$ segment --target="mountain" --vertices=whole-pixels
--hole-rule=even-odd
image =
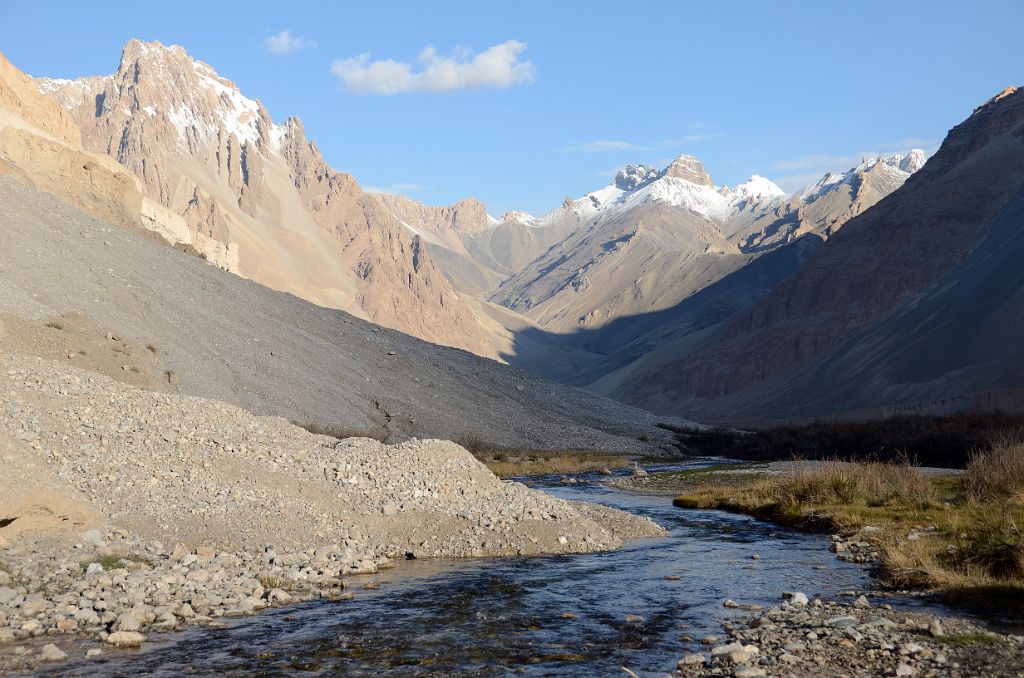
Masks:
[[[188,231],[220,244],[233,254],[228,268],[245,277],[325,306],[330,306],[434,342],[464,348],[483,355],[497,356],[501,339],[492,336],[435,265],[419,237],[406,231],[376,197],[363,192],[352,176],[330,168],[296,117],[275,125],[265,108],[202,62],[192,59],[182,47],[132,41],[125,45],[117,71],[113,75],[73,80],[38,79],[39,90],[61,105],[81,129],[82,144],[89,151],[109,155],[138,178],[143,195],[185,221]]]
[[[847,222],[902,185],[926,161],[923,151],[914,151],[868,159],[844,173],[827,173],[819,182],[789,197],[771,181],[758,175],[735,187],[717,187],[700,160],[682,155],[662,170],[646,165],[626,165],[608,185],[565,203],[539,218],[518,211],[485,221],[485,208],[475,200],[433,209],[406,198],[388,198],[385,202],[398,219],[426,238],[427,246],[458,290],[489,300],[486,311],[515,337],[505,360],[543,375],[621,398],[635,373],[713,345],[731,317],[754,304],[801,267],[821,244]],[[473,206],[471,226],[455,223],[469,205]],[[495,303],[508,310],[505,317],[496,312]]]
[[[1017,391],[1024,377],[1024,353],[1020,344],[1022,280],[1018,263],[1024,255],[1020,236],[1024,205],[1024,89],[1008,88],[950,131],[939,150],[899,188],[834,232],[807,263],[759,302],[737,316],[717,341],[693,353],[639,372],[615,391],[620,398],[662,412],[685,412],[713,421],[754,421],[902,411],[943,411],[974,404],[1020,407]]]
[[[853,217],[869,208],[901,186],[909,176],[924,165],[926,158],[924,151],[915,149],[903,154],[893,154],[865,160],[857,166],[843,173],[828,172],[816,183],[803,189],[785,203],[745,220],[735,220],[728,235],[745,253],[773,248],[809,233],[826,238]]]
[[[733,189],[716,187],[701,162],[692,156],[680,156],[661,171],[644,165],[628,166],[618,173],[611,184],[567,203],[532,224],[538,230],[568,223],[572,228],[566,237],[505,280],[490,299],[524,314],[548,330],[561,332],[600,326],[616,318],[667,308],[739,266],[745,258],[736,246],[728,242],[723,227],[735,215],[747,209],[764,210],[784,194],[768,180],[758,177]]]

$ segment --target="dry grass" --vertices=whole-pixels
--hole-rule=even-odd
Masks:
[[[965,490],[969,498],[976,501],[1007,501],[1024,499],[1024,442],[1018,437],[1004,437],[990,451],[973,453],[967,466],[965,477]]]
[[[877,572],[883,584],[896,588],[920,587],[937,590],[961,603],[1024,616],[1024,492],[1024,446],[1017,440],[1003,440],[990,451],[975,454],[964,476],[926,475],[907,463],[850,463],[798,464],[786,475],[753,479],[748,483],[718,482],[713,478],[674,500],[678,507],[727,509],[806,529],[853,530],[870,525],[876,529],[859,537],[873,542],[882,556]]]
[[[612,455],[582,450],[560,450],[543,452],[523,451],[474,452],[475,456],[486,465],[498,477],[507,477],[580,473],[605,468],[624,468],[632,462],[628,456]]]

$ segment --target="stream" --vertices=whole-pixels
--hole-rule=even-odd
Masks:
[[[376,575],[349,579],[356,597],[341,602],[318,601],[269,610],[252,617],[228,620],[227,628],[196,628],[163,637],[145,651],[110,653],[99,659],[61,665],[61,675],[152,676],[209,675],[411,675],[426,674],[555,676],[560,675],[624,675],[623,666],[642,676],[670,673],[681,656],[699,649],[705,635],[723,636],[721,622],[751,613],[722,607],[725,600],[775,606],[786,589],[831,597],[870,585],[862,567],[835,560],[825,536],[805,534],[739,515],[673,508],[669,497],[636,494],[600,485],[598,474],[578,474],[578,485],[560,485],[558,476],[529,480],[533,485],[560,497],[598,502],[650,517],[668,530],[667,537],[632,541],[619,551],[598,554],[496,559],[406,561]],[[648,469],[691,468],[707,461]],[[365,580],[382,583],[376,590],[362,590]],[[638,615],[643,621],[627,621],[627,615]]]

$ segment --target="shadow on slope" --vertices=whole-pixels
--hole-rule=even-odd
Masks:
[[[616,384],[626,379],[639,364],[654,365],[661,357],[678,358],[711,342],[727,320],[765,296],[806,262],[823,242],[818,235],[806,235],[787,245],[758,257],[670,308],[637,315],[620,317],[598,328],[582,328],[570,334],[561,334],[530,327],[516,332],[514,352],[500,356],[511,364],[547,378],[609,394]],[[589,356],[589,360],[582,365],[557,358],[568,346]],[[537,346],[551,346],[549,353],[538,352]]]

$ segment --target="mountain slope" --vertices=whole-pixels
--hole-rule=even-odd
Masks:
[[[112,156],[139,178],[144,194],[185,220],[189,229],[221,243],[238,254],[235,272],[264,284],[439,343],[462,347],[486,355],[497,355],[497,348],[415,238],[406,233],[374,197],[364,193],[352,177],[329,168],[296,117],[275,126],[263,105],[242,95],[236,86],[178,47],[132,41],[125,46],[117,72],[112,75],[69,81],[40,79],[39,89],[59,102],[79,124],[85,148]]]
[[[966,378],[961,372],[976,368],[981,376],[991,369],[978,362],[956,370],[962,359],[945,364],[928,356],[970,355],[981,361],[979,350],[998,357],[996,371],[1016,375],[1022,354],[994,341],[1001,332],[990,328],[1016,327],[1014,275],[1007,275],[997,298],[1006,301],[985,312],[992,300],[980,293],[996,283],[980,276],[984,266],[964,264],[972,250],[998,252],[1002,241],[992,241],[979,250],[986,238],[1003,238],[1007,247],[1017,241],[1006,237],[1011,228],[996,219],[1002,211],[1011,222],[1018,213],[1012,206],[1024,184],[1024,90],[1009,88],[950,131],[938,152],[899,189],[835,233],[809,262],[762,301],[736,319],[721,341],[708,349],[636,376],[629,386],[619,390],[618,396],[663,412],[687,412],[718,420],[826,415],[851,409],[905,402],[910,398],[952,397],[965,389],[1000,388],[1008,381],[991,377]],[[922,331],[922,309],[930,307],[935,321],[949,329],[965,321],[955,314],[955,302],[963,310],[976,305],[981,315],[967,314],[988,329],[963,336],[946,331]],[[857,363],[858,345],[870,336],[874,346],[911,347]],[[819,379],[824,370],[854,378],[861,391],[830,392],[828,381]],[[959,276],[948,280],[949,292],[936,289],[946,275]],[[970,336],[981,344],[968,350]]]
[[[77,311],[116,337],[151,349],[173,376],[168,390],[225,401],[256,412],[316,423],[354,433],[366,432],[400,438],[407,436],[480,439],[497,446],[538,449],[575,449],[656,450],[637,440],[642,435],[659,444],[668,443],[669,435],[654,425],[662,418],[572,388],[544,381],[523,371],[455,349],[437,346],[372,324],[341,311],[324,308],[218,269],[197,257],[178,252],[137,231],[96,221],[53,197],[0,176],[0,251],[7,253],[0,276],[0,311],[39,321]]]

